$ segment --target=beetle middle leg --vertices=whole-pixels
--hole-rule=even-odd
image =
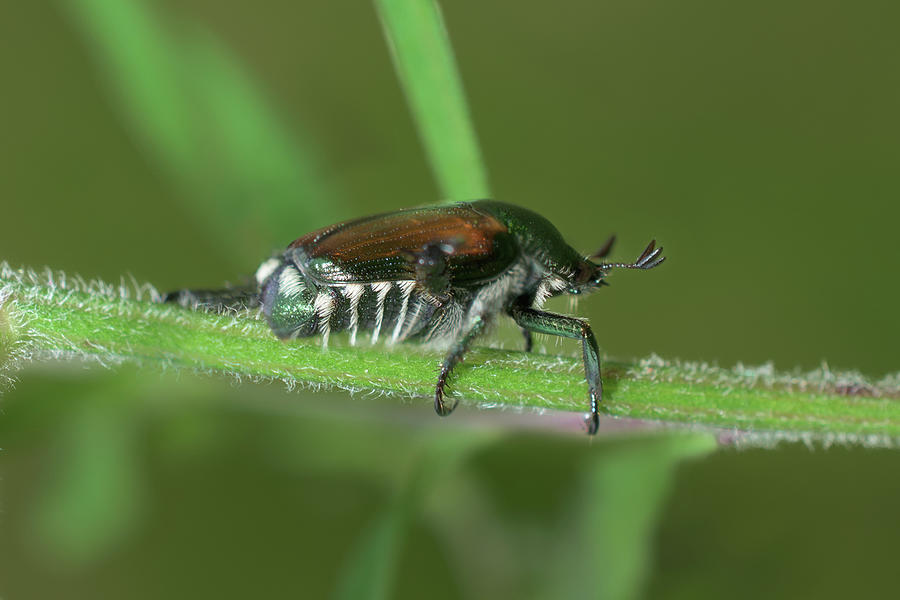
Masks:
[[[441,416],[448,416],[455,408],[458,401],[454,401],[452,405],[447,406],[444,401],[444,390],[448,378],[452,370],[462,359],[470,344],[484,329],[485,323],[483,317],[477,316],[468,330],[456,340],[453,347],[444,358],[435,391],[435,400],[434,404],[436,413]]]
[[[509,313],[520,327],[531,332],[548,334],[581,340],[583,347],[583,357],[585,369],[585,376],[588,384],[590,403],[590,412],[586,420],[588,433],[592,435],[596,433],[599,427],[599,404],[602,399],[602,383],[600,375],[599,353],[597,344],[593,333],[587,321],[583,319],[533,309],[525,307],[514,306],[509,309]]]

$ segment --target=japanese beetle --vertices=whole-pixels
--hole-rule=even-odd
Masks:
[[[532,332],[581,339],[590,406],[585,425],[590,435],[597,432],[602,389],[597,342],[587,320],[541,310],[546,299],[562,294],[580,295],[600,287],[611,268],[651,269],[666,260],[653,240],[634,263],[596,263],[610,252],[614,237],[593,254],[585,258],[566,243],[557,229],[539,214],[514,205],[487,200],[403,210],[340,223],[310,233],[292,242],[281,256],[265,262],[258,271],[259,304],[274,333],[283,340],[320,334],[326,347],[330,332],[349,330],[351,344],[355,344],[360,330],[371,331],[372,344],[383,335],[393,342],[416,340],[447,349],[435,387],[434,406],[439,416],[449,415],[457,405],[444,399],[448,377],[476,337],[502,312],[512,317],[524,333],[526,352],[532,349]]]
[[[597,344],[587,320],[543,311],[541,307],[548,298],[562,293],[581,294],[600,287],[610,268],[651,269],[665,260],[652,241],[634,263],[594,263],[610,252],[613,238],[587,259],[570,247],[552,224],[534,212],[509,204],[485,200],[474,202],[406,210],[349,221],[317,230],[294,241],[279,259],[265,263],[258,274],[263,311],[274,333],[282,339],[321,334],[326,345],[330,331],[350,330],[350,343],[355,344],[359,329],[370,331],[373,344],[389,328],[390,343],[415,339],[448,349],[436,384],[434,402],[436,413],[445,417],[456,407],[445,400],[445,385],[450,374],[473,341],[498,314],[507,313],[524,331],[527,351],[531,349],[531,332],[581,339],[590,403],[587,427],[591,435],[598,429],[602,389]]]

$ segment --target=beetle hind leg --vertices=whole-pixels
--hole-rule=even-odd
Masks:
[[[456,340],[452,348],[443,360],[435,391],[435,399],[434,404],[436,413],[440,416],[448,416],[456,407],[458,400],[454,400],[449,406],[445,401],[445,389],[448,378],[454,368],[462,359],[471,343],[481,332],[486,324],[482,317],[476,317],[467,331]]]
[[[509,310],[509,313],[520,327],[530,332],[549,334],[575,339],[582,340],[585,375],[588,384],[590,407],[590,411],[585,420],[588,434],[592,435],[596,433],[599,427],[599,405],[602,399],[602,383],[600,375],[599,355],[598,348],[594,335],[587,321],[577,318],[524,307],[515,306]]]

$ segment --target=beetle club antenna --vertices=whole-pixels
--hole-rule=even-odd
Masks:
[[[656,241],[652,240],[634,263],[603,263],[598,266],[605,270],[613,268],[619,268],[640,269],[645,270],[654,268],[665,261],[666,257],[661,255],[663,248],[661,247],[655,248]]]

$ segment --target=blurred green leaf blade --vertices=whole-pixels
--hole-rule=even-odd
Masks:
[[[446,199],[456,201],[490,197],[487,174],[482,159],[447,31],[436,0],[376,0],[375,2],[394,61],[395,66],[412,111],[441,192]]]
[[[411,464],[403,469],[404,475],[396,484],[396,488],[384,506],[378,510],[367,528],[363,530],[345,565],[334,595],[336,600],[379,600],[392,597],[393,584],[398,578],[397,570],[404,541],[409,538],[409,530],[415,520],[422,518],[426,505],[440,485],[444,485],[472,454],[502,438],[501,432],[479,431],[451,431],[436,435],[429,433],[419,435]]]
[[[139,1],[127,0],[112,2],[105,0],[64,0],[64,4],[83,35],[108,84],[133,133],[164,166],[184,177],[196,151],[191,134],[191,109],[186,97],[176,45],[145,4]]]
[[[195,25],[169,20],[142,0],[64,0],[76,24],[84,36],[128,126],[145,151],[180,190],[198,226],[245,270],[258,261],[260,250],[282,245],[301,232],[338,219],[337,194],[327,179],[316,153],[320,151],[308,131],[294,138],[237,59],[212,34]]]
[[[642,597],[641,592],[651,565],[652,535],[674,479],[676,468],[685,460],[700,457],[714,451],[717,446],[715,437],[708,434],[678,434],[648,437],[616,444],[588,459],[582,474],[578,505],[571,512],[568,535],[561,535],[562,544],[548,559],[546,580],[536,597],[551,599],[596,597],[606,600],[635,600]]]
[[[129,376],[123,385],[97,385],[91,391],[90,396],[83,399],[72,398],[80,406],[74,416],[64,423],[60,442],[55,448],[55,469],[46,484],[46,490],[33,508],[32,523],[40,549],[63,563],[78,565],[98,559],[123,542],[141,524],[143,492],[136,435],[139,413],[133,406],[118,403],[124,390],[134,383]]]

